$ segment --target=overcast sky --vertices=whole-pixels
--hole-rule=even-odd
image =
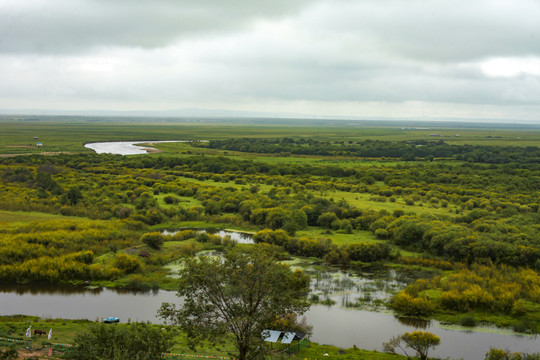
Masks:
[[[337,116],[412,118],[416,119],[457,118],[467,119],[490,118],[540,122],[540,0],[201,0],[0,0],[0,109],[121,110],[164,110],[188,108],[260,111]]]

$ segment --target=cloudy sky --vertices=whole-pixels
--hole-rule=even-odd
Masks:
[[[117,110],[164,110],[188,108],[309,114],[321,116],[342,116],[429,119],[442,118],[519,120],[540,123],[540,0],[143,0],[0,0],[0,109]]]

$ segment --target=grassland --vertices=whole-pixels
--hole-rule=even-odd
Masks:
[[[441,140],[451,144],[463,144],[536,146],[540,144],[540,130],[536,128],[521,130],[502,128],[478,129],[467,127],[460,128],[404,129],[396,125],[376,128],[362,123],[352,126],[330,124],[313,126],[306,124],[292,126],[281,123],[277,125],[245,123],[226,124],[222,123],[174,123],[170,121],[155,123],[120,121],[108,122],[102,119],[95,121],[80,119],[58,121],[23,121],[19,119],[0,119],[0,154],[38,153],[47,152],[92,152],[82,146],[84,142],[126,140],[219,139],[235,137],[307,137],[332,141],[375,139],[397,141],[418,139],[429,140]],[[395,159],[363,159],[347,157],[303,156],[282,156],[245,153],[194,147],[187,143],[165,143],[155,146],[168,155],[183,157],[195,155],[222,156],[238,159],[244,159],[271,164],[305,164],[325,166],[330,165],[352,168],[387,167],[400,165]],[[163,263],[203,247],[192,239],[183,242],[166,241],[161,250],[154,250],[142,245],[135,245],[129,248],[108,252],[94,259],[97,264],[107,264],[114,261],[115,252],[132,253],[138,251],[146,251],[159,260],[157,266],[149,267],[143,274],[128,275],[112,283],[100,283],[107,286],[124,286],[135,283],[170,289],[174,289],[174,279],[167,276],[167,270],[174,269],[172,265],[162,267]],[[370,194],[330,190],[317,190],[315,195],[338,201],[342,199],[360,210],[385,210],[392,214],[395,210],[402,210],[407,214],[432,214],[442,218],[455,218],[458,211],[461,217],[470,211],[452,202],[444,207],[423,200],[408,206],[400,195],[391,200]],[[297,237],[328,237],[334,243],[340,245],[368,242],[382,242],[372,232],[355,229],[349,234],[335,230],[330,232],[314,226],[297,232]],[[57,220],[76,220],[80,218],[32,212],[20,212],[0,211],[0,228],[13,229],[27,224]],[[356,349],[350,349],[344,354],[339,354],[337,348],[314,345],[300,352],[298,358],[318,358],[325,352],[338,359],[396,359],[389,355],[366,352]],[[175,222],[171,219],[149,228],[154,231],[166,227],[231,228],[230,224],[199,220]],[[70,342],[76,332],[87,326],[87,322],[74,322],[58,320],[58,341]],[[176,206],[186,208],[202,206],[202,201],[186,196],[176,196],[180,203],[173,206],[165,203],[164,198],[169,194],[161,193],[154,196],[161,208],[172,209]],[[178,180],[224,188],[247,189],[251,184],[237,184],[231,181],[198,180],[186,177],[177,177]],[[477,312],[474,315],[478,321],[508,326],[517,324],[510,316]],[[438,319],[459,323],[464,314],[443,313],[435,315]],[[233,226],[238,229],[256,231],[258,227],[246,223]],[[392,244],[392,249],[400,250],[401,255],[414,257],[422,254],[403,250]],[[257,183],[260,192],[266,193],[275,186]],[[178,352],[185,350],[185,343],[180,338],[173,351]],[[537,305],[531,312],[536,316],[533,320],[538,324],[540,309]],[[44,145],[43,149],[35,147],[35,135]],[[40,326],[46,326],[47,320],[33,320]],[[162,154],[157,153],[146,156],[159,158]],[[209,350],[198,354],[216,354]],[[375,186],[386,186],[381,182],[376,182]],[[127,207],[135,208],[133,204],[125,203]],[[19,332],[27,323],[16,328]],[[397,268],[404,265],[388,264]]]
[[[18,212],[6,211],[0,210],[0,227],[5,229],[10,228],[14,228],[31,223],[37,223],[50,221],[55,220],[63,220],[70,219],[70,217],[59,215],[36,212],[28,212],[16,211]]]
[[[540,130],[537,126],[528,128],[501,126],[497,128],[471,128],[469,124],[431,124],[429,128],[404,128],[408,123],[321,121],[317,122],[301,120],[279,121],[274,126],[270,121],[230,120],[186,119],[98,118],[86,117],[2,116],[0,120],[0,154],[13,154],[55,152],[92,152],[82,146],[86,142],[142,140],[197,140],[222,139],[238,137],[304,137],[318,140],[341,141],[373,139],[393,141],[416,140],[442,140],[451,144],[468,144],[525,146],[538,145],[540,141]],[[168,144],[159,147],[172,152],[185,152],[185,146]],[[42,143],[43,147],[35,146],[38,141]]]

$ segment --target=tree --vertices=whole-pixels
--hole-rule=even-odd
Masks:
[[[167,352],[172,346],[175,333],[174,329],[165,329],[145,323],[131,323],[125,326],[121,326],[102,324],[90,326],[88,331],[77,336],[74,341],[75,345],[66,354],[66,359],[79,360],[92,360],[96,359],[113,360],[129,359],[138,360],[146,360],[163,359],[163,353]]]
[[[408,358],[411,358],[406,351],[407,347],[415,350],[418,356],[422,360],[428,359],[428,353],[430,348],[433,348],[440,344],[440,338],[433,333],[421,331],[416,331],[409,333],[407,332],[400,336],[391,338],[388,342],[383,343],[384,352],[395,353],[395,348],[397,347],[403,351]]]
[[[330,228],[332,223],[337,220],[339,220],[338,216],[333,212],[325,212],[318,217],[317,224],[318,224],[323,227]]]
[[[73,187],[68,190],[67,195],[68,202],[72,205],[76,205],[79,201],[83,199],[83,196],[79,188],[77,187]]]
[[[232,356],[239,360],[252,359],[263,359],[265,355],[262,332],[277,320],[293,314],[302,314],[308,309],[309,305],[306,299],[309,289],[309,277],[299,271],[291,272],[288,266],[275,262],[273,254],[268,250],[260,246],[256,249],[240,250],[234,249],[225,255],[225,259],[204,257],[186,259],[180,274],[178,296],[183,297],[183,304],[177,308],[174,304],[164,303],[158,312],[160,317],[180,326],[187,334],[190,346],[194,348],[201,341],[206,339],[212,342],[223,341],[224,336],[233,335],[236,348]]]

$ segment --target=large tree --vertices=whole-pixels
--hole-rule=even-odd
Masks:
[[[178,307],[173,304],[164,303],[159,311],[160,317],[180,326],[187,334],[193,348],[202,340],[209,340],[214,343],[224,342],[225,337],[232,334],[237,350],[232,354],[237,360],[265,358],[265,347],[261,336],[264,330],[277,320],[293,314],[302,314],[310,307],[306,299],[309,289],[309,277],[299,271],[292,272],[288,266],[278,263],[269,251],[262,246],[247,250],[233,249],[223,259],[218,257],[202,257],[186,259],[184,266],[180,273],[180,281],[178,294],[183,300]]]

